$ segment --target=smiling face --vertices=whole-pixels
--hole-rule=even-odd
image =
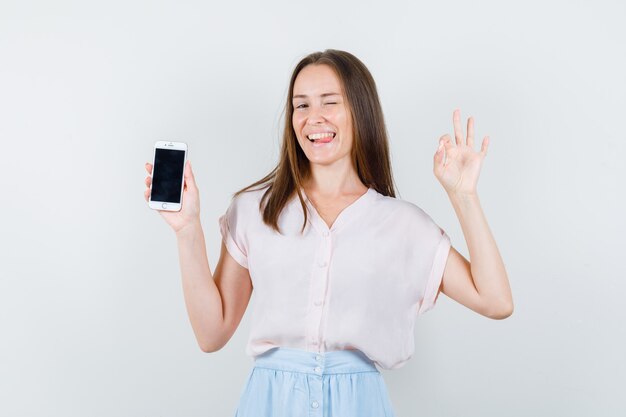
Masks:
[[[299,144],[311,164],[329,165],[341,160],[350,161],[350,153],[353,141],[352,120],[349,107],[339,78],[331,67],[327,65],[309,64],[299,72],[294,84],[292,101],[294,110],[292,117],[292,123]],[[317,139],[314,143],[311,139]]]

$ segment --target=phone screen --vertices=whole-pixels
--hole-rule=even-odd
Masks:
[[[155,201],[175,203],[181,203],[181,196],[185,155],[186,151],[156,148],[155,153],[155,158],[153,172],[151,196],[151,200]]]

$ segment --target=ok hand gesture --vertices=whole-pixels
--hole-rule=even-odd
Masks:
[[[460,121],[460,110],[458,109],[453,112],[453,121],[456,143],[455,147],[451,142],[451,138],[449,134],[443,135],[439,140],[439,147],[434,156],[434,174],[448,194],[465,195],[475,195],[477,191],[477,183],[482,163],[486,155],[489,142],[488,136],[484,137],[482,142],[481,151],[473,151],[474,141],[473,116],[468,119],[467,130],[467,139],[464,141]],[[445,162],[444,159],[444,149],[445,151]]]

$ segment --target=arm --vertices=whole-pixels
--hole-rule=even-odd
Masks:
[[[506,270],[495,241],[492,235],[483,212],[477,195],[458,195],[450,194],[449,197],[461,225],[470,255],[471,263],[466,260],[462,255],[452,248],[449,254],[441,285],[441,291],[449,297],[482,315],[495,319],[502,319],[511,315],[513,311],[513,301]]]
[[[211,274],[206,253],[205,239],[200,222],[199,191],[195,181],[190,161],[186,162],[184,176],[185,184],[182,209],[178,212],[159,211],[160,216],[174,229],[177,238],[184,296],[187,310],[198,344],[204,352],[211,352],[221,349],[230,339],[238,326],[248,304],[252,289],[251,279],[247,269],[237,263],[227,250],[222,240],[220,259],[213,275]],[[148,203],[152,179],[150,175],[145,181],[146,187],[144,198]],[[152,171],[152,164],[146,162],[145,167],[149,175]]]
[[[201,225],[199,221],[176,233],[179,251],[179,256],[185,302],[191,324],[200,348],[205,352],[213,352],[222,348],[230,339],[238,326],[249,302],[252,290],[251,280],[247,269],[238,264],[225,249],[222,241],[221,253],[215,273],[211,274],[206,252],[205,240]]]
[[[489,141],[485,136],[480,152],[473,151],[474,132],[472,116],[468,119],[467,140],[463,141],[460,120],[460,110],[454,110],[453,118],[456,146],[452,145],[450,136],[446,134],[440,138],[440,145],[434,157],[434,174],[447,192],[461,225],[470,255],[471,263],[451,247],[441,283],[440,290],[453,299],[477,312],[490,318],[501,319],[510,316],[513,310],[513,303],[510,286],[504,264],[481,207],[476,190],[480,169],[487,152]]]

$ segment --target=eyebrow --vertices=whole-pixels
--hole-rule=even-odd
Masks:
[[[325,93],[321,94],[321,97],[324,97],[336,95],[340,95],[339,93],[329,92],[330,93]],[[300,94],[298,95],[294,95],[292,99],[301,98],[305,98],[309,97],[306,95]]]

